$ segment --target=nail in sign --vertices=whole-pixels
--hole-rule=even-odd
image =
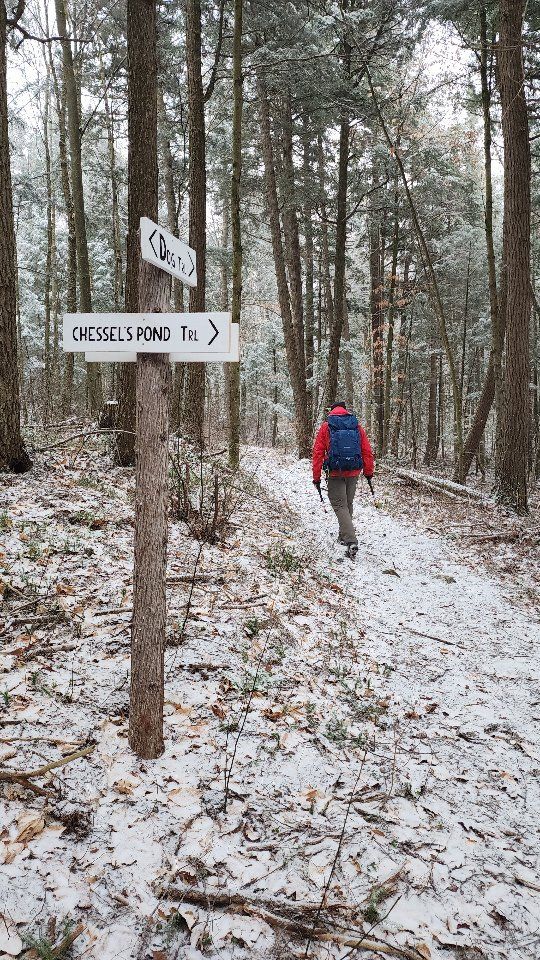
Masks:
[[[179,279],[185,284],[195,287],[197,283],[196,260],[196,254],[194,250],[167,231],[146,217],[141,217],[140,224],[141,255],[143,259]]]

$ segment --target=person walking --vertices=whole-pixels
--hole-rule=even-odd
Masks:
[[[328,498],[338,520],[339,528],[339,542],[347,547],[347,553],[351,556],[355,556],[358,548],[358,541],[353,521],[353,503],[359,475],[363,472],[367,480],[371,481],[374,471],[374,458],[369,440],[365,431],[360,425],[355,415],[347,410],[345,404],[340,402],[332,404],[327,419],[321,424],[314,443],[312,463],[314,485],[321,494],[321,476],[323,468],[327,478]]]

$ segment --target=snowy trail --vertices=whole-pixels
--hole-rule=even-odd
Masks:
[[[89,960],[185,960],[282,960],[305,955],[305,940],[282,935],[256,914],[212,904],[213,895],[233,892],[259,906],[270,899],[278,912],[293,908],[303,922],[326,897],[324,924],[333,941],[311,944],[310,960],[342,960],[348,953],[338,938],[370,936],[429,960],[537,960],[540,955],[539,625],[507,596],[508,587],[460,561],[456,546],[375,508],[366,490],[357,494],[360,552],[356,563],[336,562],[335,517],[323,513],[312,486],[308,465],[271,450],[246,449],[243,493],[223,542],[199,548],[183,522],[171,519],[168,570],[169,615],[166,659],[165,754],[153,763],[140,762],[127,747],[132,557],[133,477],[89,450],[76,467],[62,459],[5,487],[3,578],[17,591],[36,590],[44,599],[45,624],[36,618],[20,593],[6,591],[0,666],[7,734],[0,745],[0,763],[27,770],[88,742],[96,743],[92,754],[60,770],[59,794],[47,799],[10,784],[0,792],[0,958],[20,956],[23,934],[36,932],[52,916],[85,921],[75,954]],[[171,886],[203,892],[196,906],[168,893]],[[199,575],[184,632],[178,642],[194,569]],[[232,769],[229,804],[224,811],[224,773]],[[356,955],[376,960],[372,950]]]
[[[325,517],[312,487],[309,465],[259,450],[245,456],[246,467],[258,460],[260,482],[299,518],[304,532],[298,539],[341,584],[347,584],[348,601],[343,604],[344,621],[361,617],[366,632],[365,645],[372,657],[393,667],[390,685],[404,715],[416,729],[407,731],[417,738],[417,756],[407,759],[405,772],[414,795],[425,793],[410,821],[412,846],[431,844],[442,852],[433,860],[431,883],[438,893],[454,888],[474,900],[483,894],[485,912],[500,925],[505,945],[493,946],[487,956],[540,957],[540,742],[540,631],[538,623],[514,606],[494,581],[480,569],[474,572],[457,561],[454,548],[437,537],[424,534],[374,508],[364,484],[357,493],[356,520],[360,546],[357,563],[324,561],[340,554],[336,546],[336,523],[330,507]],[[422,805],[432,821],[431,828],[417,816]],[[427,908],[426,901],[417,905],[421,912]]]

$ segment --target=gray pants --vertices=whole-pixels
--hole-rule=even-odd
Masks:
[[[357,476],[347,478],[329,477],[327,483],[329,501],[338,519],[339,527],[339,538],[346,544],[358,544],[357,538],[352,518],[353,512],[353,503],[358,480]]]

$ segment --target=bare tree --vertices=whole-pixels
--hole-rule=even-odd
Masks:
[[[201,0],[186,0],[186,55],[189,120],[189,245],[195,249],[197,260],[197,286],[190,288],[189,305],[190,312],[202,312],[205,308],[206,260],[206,154],[205,131],[205,103],[201,63]],[[202,443],[204,434],[205,378],[205,365],[201,363],[190,363],[187,374],[184,416],[185,433],[195,441]]]
[[[520,513],[528,512],[527,479],[530,419],[529,382],[529,336],[531,305],[530,259],[530,232],[531,202],[530,189],[531,167],[528,118],[522,50],[522,28],[526,0],[500,0],[500,34],[497,54],[498,61],[502,127],[504,144],[504,181],[506,276],[506,362],[504,378],[504,406],[497,471],[497,499]]]
[[[232,273],[232,323],[240,324],[242,288],[242,242],[240,212],[240,192],[242,165],[242,121],[243,99],[242,68],[242,36],[243,0],[235,0],[234,5],[233,74],[233,117],[232,150],[231,207],[231,219],[233,254]],[[228,377],[229,436],[229,459],[232,466],[238,466],[239,460],[240,428],[240,362],[229,364]]]
[[[4,0],[0,4],[0,412],[0,470],[26,471],[32,466],[21,436],[20,418],[21,414],[18,357],[17,328],[17,294],[15,241],[8,122],[6,47],[7,37],[7,18]]]
[[[71,166],[71,182],[76,240],[80,311],[84,313],[92,312],[92,303],[90,274],[82,167],[81,144],[81,124],[80,107],[73,59],[72,40],[68,33],[65,0],[55,0],[56,20],[62,48],[64,81],[66,97],[67,127]],[[88,397],[89,408],[92,415],[97,415],[102,407],[103,394],[100,365],[91,362],[87,367]]]

